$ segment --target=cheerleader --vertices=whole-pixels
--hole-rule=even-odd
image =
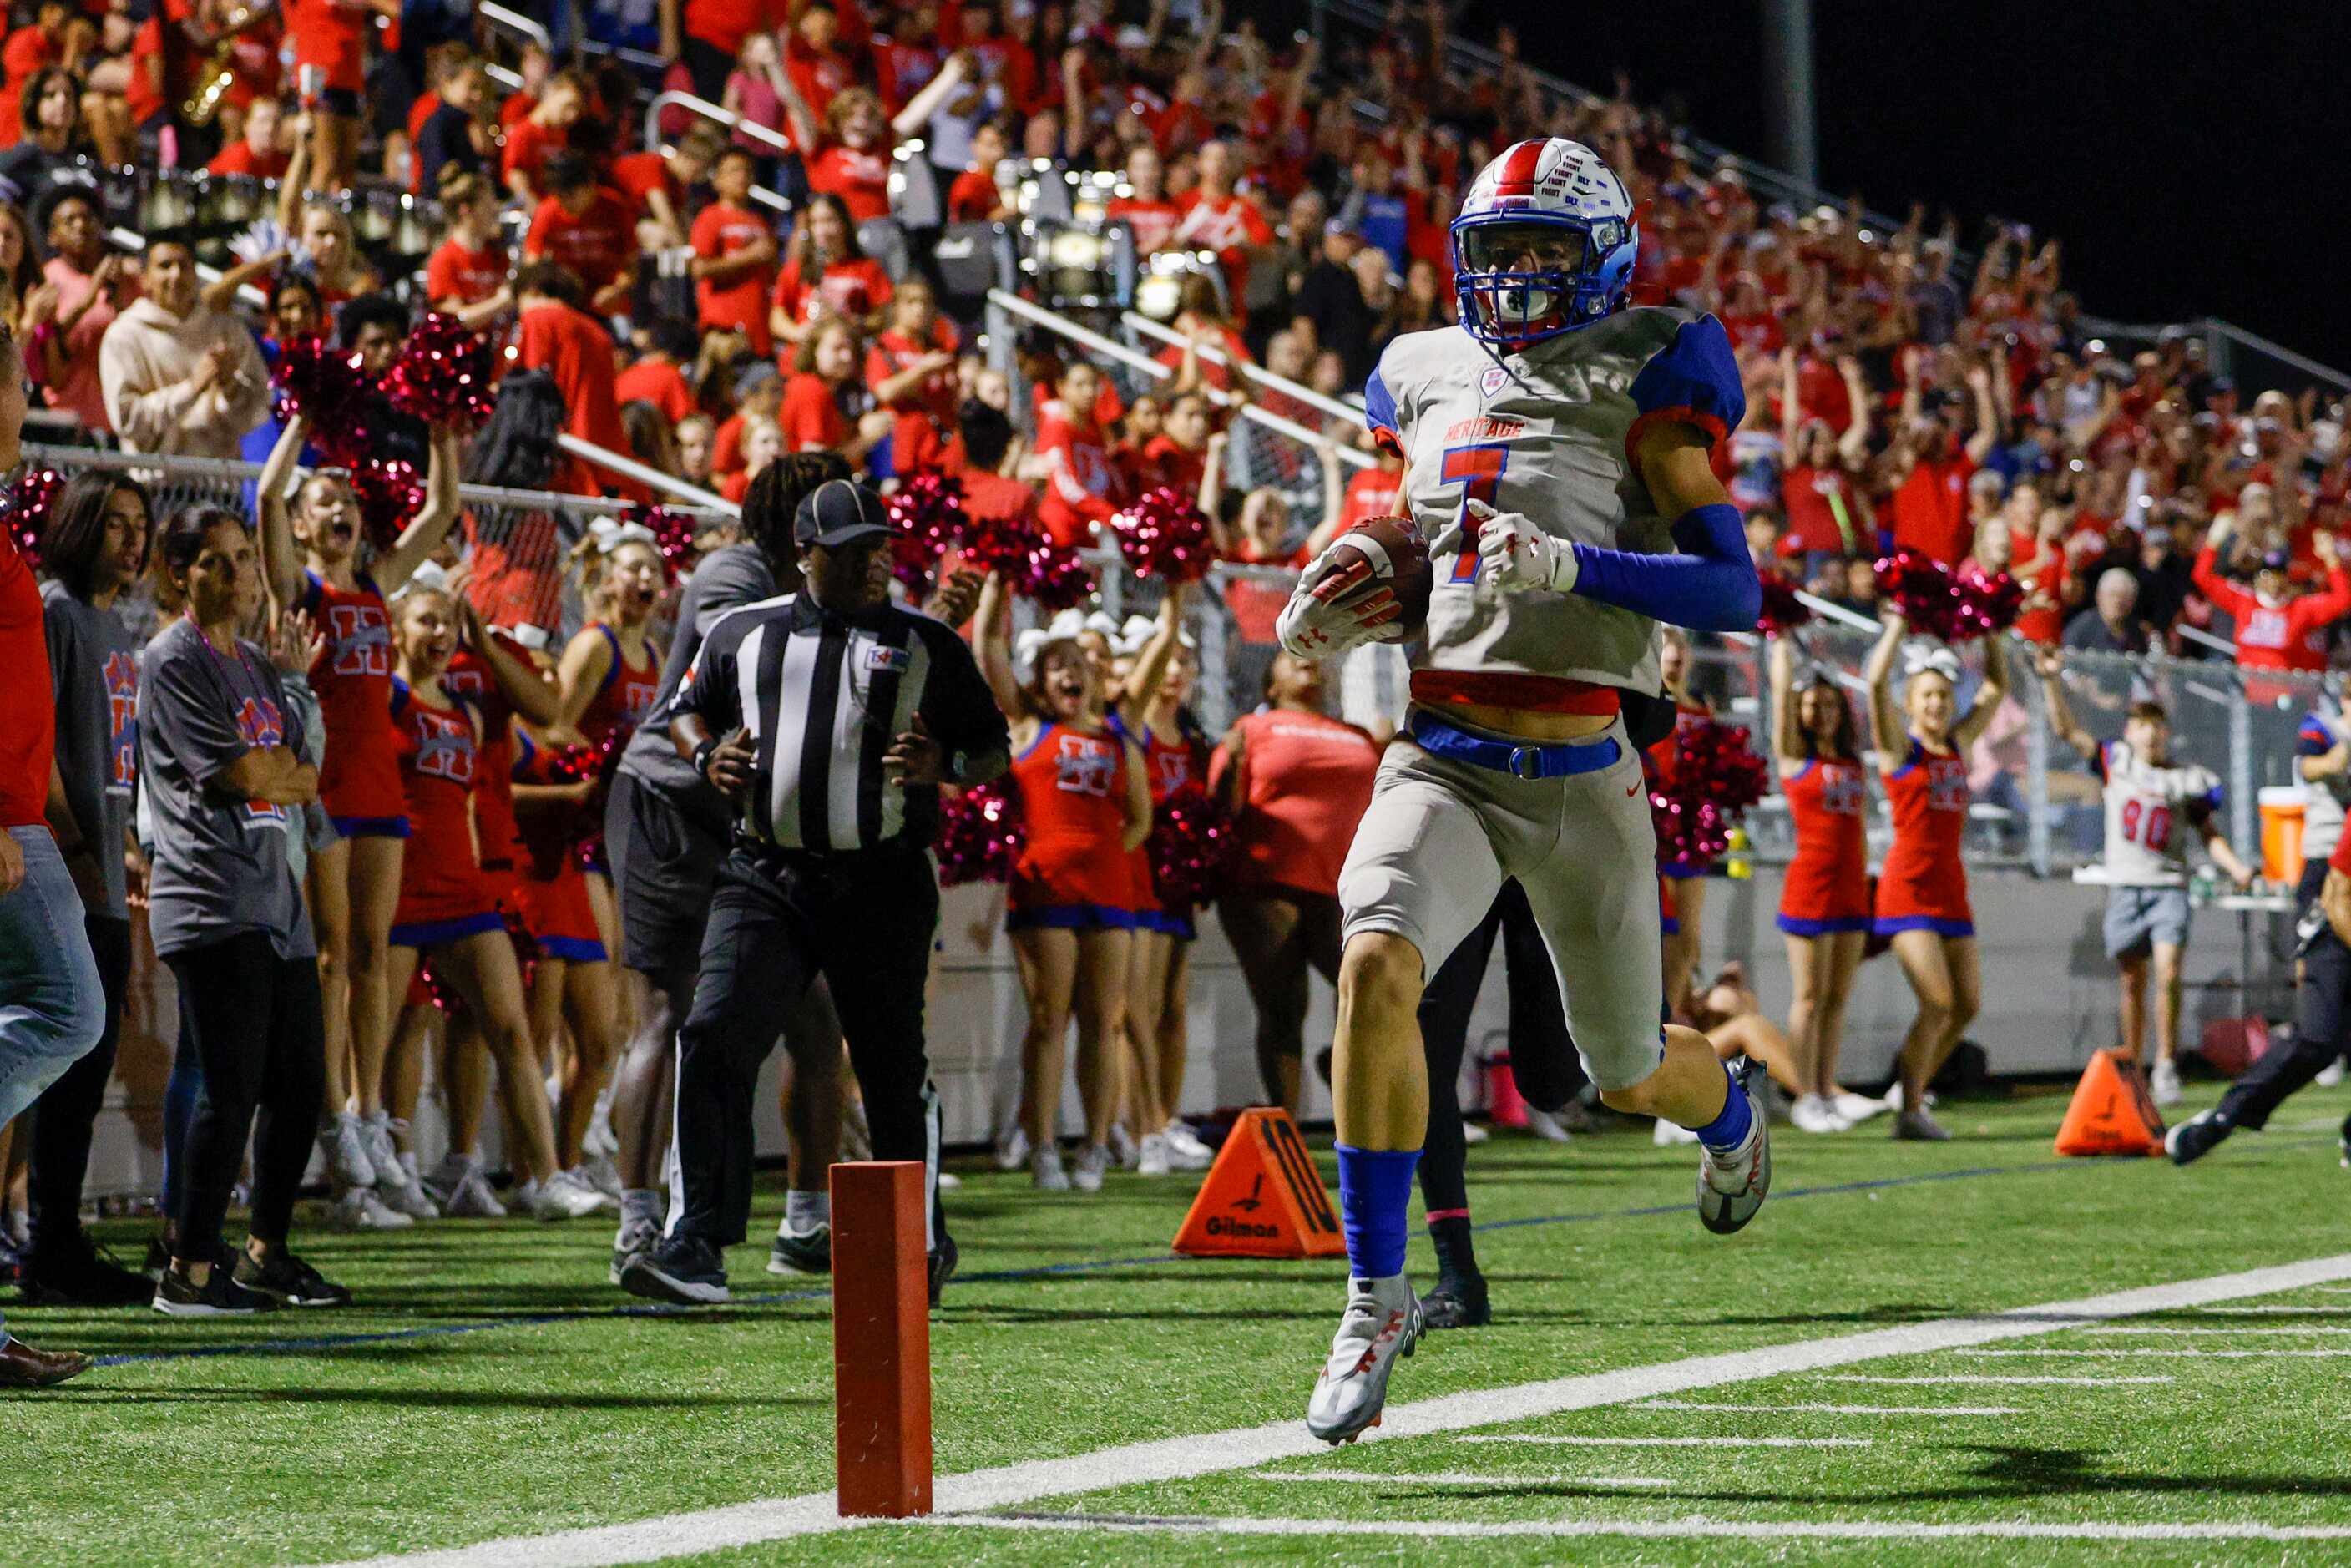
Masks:
[[[1700,955],[1708,865],[1701,862],[1677,862],[1660,865],[1666,990],[1668,1006],[1677,1017],[1687,1014]],[[1712,721],[1712,706],[1691,691],[1692,658],[1687,636],[1676,627],[1662,627],[1658,660],[1662,692],[1675,702],[1677,715],[1674,732],[1650,747],[1648,755],[1656,788],[1665,787],[1672,778],[1678,739],[1684,732]]]
[[[1172,1169],[1204,1169],[1214,1156],[1177,1116],[1186,1051],[1188,954],[1195,934],[1191,906],[1168,904],[1157,896],[1147,844],[1136,851],[1133,873],[1139,894],[1129,969],[1123,1102],[1143,1131],[1135,1167],[1144,1176],[1165,1175]],[[1155,622],[1134,619],[1127,629],[1134,651],[1121,661],[1110,724],[1144,758],[1152,804],[1155,810],[1179,789],[1200,783],[1205,772],[1198,737],[1184,706],[1196,678],[1196,661],[1181,631],[1189,584],[1170,585]]]
[[[388,985],[388,934],[402,885],[403,845],[409,831],[390,711],[392,655],[385,603],[430,557],[458,516],[456,437],[448,430],[433,432],[424,506],[391,544],[362,564],[360,507],[350,484],[337,474],[313,473],[288,497],[308,423],[298,415],[283,430],[258,482],[261,544],[271,604],[308,612],[325,643],[309,676],[327,727],[319,796],[340,835],[309,858],[308,903],[317,926],[327,1035],[328,1102],[334,1120],[318,1134],[334,1176],[349,1192],[381,1186],[410,1207],[384,1095],[384,1065],[399,989]],[[361,1197],[352,1207],[361,1223],[384,1223],[390,1211]]]
[[[1022,1052],[1032,1178],[1040,1189],[1098,1191],[1112,1160],[1107,1145],[1119,1081],[1114,1051],[1126,1010],[1127,978],[1140,890],[1134,884],[1133,854],[1150,832],[1151,807],[1144,759],[1135,744],[1113,730],[1104,711],[1105,691],[1093,662],[1071,637],[1048,637],[1033,649],[1033,673],[1024,685],[1015,676],[1008,640],[1010,601],[998,577],[989,575],[978,608],[981,665],[999,705],[1011,720],[1012,779],[1025,811],[1027,839],[1010,881],[1007,923],[1029,1012]],[[1077,1074],[1083,1103],[1085,1139],[1071,1173],[1064,1173],[1056,1145],[1064,1036],[1074,1015],[1079,1035]]]
[[[1798,685],[1790,639],[1773,638],[1769,663],[1773,701],[1773,751],[1797,848],[1785,875],[1777,922],[1785,938],[1793,988],[1790,1018],[1797,1098],[1790,1113],[1794,1126],[1809,1134],[1842,1131],[1884,1108],[1881,1103],[1840,1088],[1835,1078],[1845,1010],[1871,925],[1865,827],[1866,779],[1853,709],[1826,669],[1816,669]]]
[[[1267,706],[1236,722],[1212,760],[1210,790],[1234,817],[1234,886],[1218,899],[1217,911],[1239,961],[1258,1014],[1257,1055],[1267,1095],[1295,1115],[1299,1110],[1303,1030],[1309,1000],[1309,969],[1335,983],[1341,950],[1337,881],[1358,821],[1370,800],[1382,750],[1364,732],[1326,716],[1323,666],[1282,652],[1270,662],[1266,676]]]
[[[390,982],[402,995],[422,957],[458,993],[496,1061],[521,1138],[516,1161],[536,1183],[528,1202],[542,1221],[576,1218],[604,1206],[600,1195],[558,1165],[552,1121],[532,1039],[520,971],[491,886],[475,849],[475,802],[481,773],[479,736],[473,713],[458,706],[441,682],[457,645],[458,617],[451,596],[441,587],[413,587],[398,598],[395,633],[399,669],[390,697],[395,748],[413,835],[391,932]]]
[[[1891,674],[1907,626],[1898,610],[1886,611],[1886,629],[1865,664],[1876,761],[1891,804],[1894,835],[1876,888],[1873,932],[1888,939],[1917,999],[1918,1010],[1899,1054],[1896,1138],[1940,1142],[1949,1137],[1926,1109],[1926,1089],[1980,1007],[1980,970],[1961,848],[1970,798],[1966,753],[1991,721],[2008,685],[2002,638],[1987,638],[1984,679],[1970,706],[1961,715],[1956,699],[1959,661],[1948,648],[1909,648],[1901,706],[1896,705]]]

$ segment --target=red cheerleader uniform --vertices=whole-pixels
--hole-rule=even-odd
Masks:
[[[478,759],[475,810],[480,863],[486,873],[511,873],[521,862],[524,853],[514,810],[512,789],[515,742],[514,710],[498,686],[486,661],[470,650],[459,649],[441,678],[444,692],[475,713],[479,722]],[[508,643],[508,652],[528,664],[528,656],[518,644]]]
[[[460,708],[436,706],[417,696],[404,683],[393,683],[390,704],[397,761],[405,793],[412,841],[403,858],[401,887],[389,940],[395,946],[425,949],[503,927],[494,894],[476,862],[470,806],[478,777],[478,758],[472,717]]]
[[[599,963],[607,958],[582,873],[571,850],[569,831],[569,813],[545,813],[521,839],[528,852],[512,892],[517,909],[544,957],[580,963]],[[515,729],[514,779],[537,784],[557,782],[549,774],[547,755],[532,742],[528,731]]]
[[[1109,723],[1115,733],[1135,741],[1144,758],[1151,800],[1155,810],[1176,791],[1194,783],[1196,777],[1193,747],[1182,738],[1165,739],[1145,729],[1139,736],[1128,729],[1121,716],[1113,713]],[[1196,935],[1191,908],[1187,905],[1170,905],[1158,896],[1148,841],[1134,852],[1133,873],[1136,891],[1136,926],[1190,941]]]
[[[319,702],[326,739],[319,785],[319,798],[341,836],[408,837],[406,800],[391,715],[392,658],[388,619],[382,597],[370,579],[360,575],[349,591],[327,584],[316,572],[308,572],[300,606],[310,613],[325,644],[308,676]]]
[[[1359,821],[1370,801],[1382,752],[1361,729],[1317,714],[1276,709],[1251,714],[1239,720],[1245,777],[1241,808],[1235,824],[1236,883],[1297,894],[1335,898],[1340,873]]]
[[[1672,883],[1661,872],[1658,876],[1658,884],[1661,935],[1669,936],[1678,934],[1681,929]]]
[[[1672,733],[1648,748],[1654,790],[1664,790],[1668,788],[1677,758],[1677,743],[1684,733],[1714,719],[1711,710],[1700,704],[1677,699],[1677,718]],[[1661,864],[1661,875],[1673,879],[1686,879],[1705,875],[1708,862],[1673,862]],[[1667,935],[1679,930],[1677,919],[1669,925]]]
[[[1029,748],[1011,764],[1010,775],[1023,802],[1027,838],[1010,881],[1007,928],[1128,929],[1137,925],[1135,907],[1149,894],[1135,883],[1134,859],[1117,848],[1125,831],[1125,747],[1117,735],[1091,736],[1054,724],[1045,724]]]
[[[604,679],[579,718],[578,727],[590,745],[605,757],[615,757],[652,711],[659,693],[660,653],[647,643],[647,662],[641,666],[627,664],[622,641],[611,626],[592,622],[589,628],[603,633],[612,655]],[[601,831],[596,830],[586,841],[587,869],[609,879],[611,874]],[[597,819],[601,824],[602,791],[599,788]]]
[[[1806,937],[1870,929],[1871,918],[1866,867],[1866,791],[1864,769],[1856,763],[1814,758],[1783,780],[1782,790],[1795,832],[1796,850],[1785,877],[1776,924],[1788,935]]]
[[[1883,776],[1892,810],[1893,840],[1878,880],[1873,931],[1882,937],[1910,930],[1931,930],[1945,937],[1972,937],[1974,928],[1960,848],[1970,800],[1966,758],[1959,754],[1932,754],[1913,736],[1901,765]]]

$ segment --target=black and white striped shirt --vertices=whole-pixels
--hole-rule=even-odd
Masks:
[[[696,713],[715,737],[746,727],[758,751],[755,776],[737,821],[738,831],[759,842],[790,849],[842,852],[904,841],[927,845],[936,830],[936,789],[888,787],[882,760],[897,736],[911,731],[915,715],[946,753],[978,757],[1008,748],[1008,728],[966,642],[944,622],[888,604],[847,618],[826,612],[805,593],[764,601],[732,611],[713,624],[668,709],[670,716]]]

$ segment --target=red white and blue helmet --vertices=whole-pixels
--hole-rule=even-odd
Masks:
[[[1625,305],[1639,239],[1632,201],[1622,181],[1592,149],[1566,138],[1519,141],[1478,174],[1449,229],[1460,325],[1486,343],[1517,349],[1596,321]]]

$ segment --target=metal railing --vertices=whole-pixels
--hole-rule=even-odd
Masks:
[[[651,99],[645,113],[644,134],[647,148],[666,152],[667,149],[658,128],[663,109],[674,106],[717,124],[727,131],[745,134],[784,153],[794,152],[793,142],[772,129],[744,118],[692,93],[681,90],[664,90]],[[750,191],[751,199],[788,215],[794,213],[793,205],[778,193],[755,183]]]
[[[532,18],[492,0],[483,0],[475,6],[475,14],[486,22],[536,45],[552,57],[555,52],[551,36],[545,26]]]
[[[1364,406],[1329,396],[1246,360],[1236,362],[1223,349],[1202,343],[1194,349],[1198,357],[1208,363],[1226,368],[1239,378],[1300,405],[1318,410],[1332,418],[1359,426],[1364,417]],[[1121,322],[1133,333],[1180,350],[1189,341],[1184,335],[1142,313],[1131,310],[1123,313]]]

